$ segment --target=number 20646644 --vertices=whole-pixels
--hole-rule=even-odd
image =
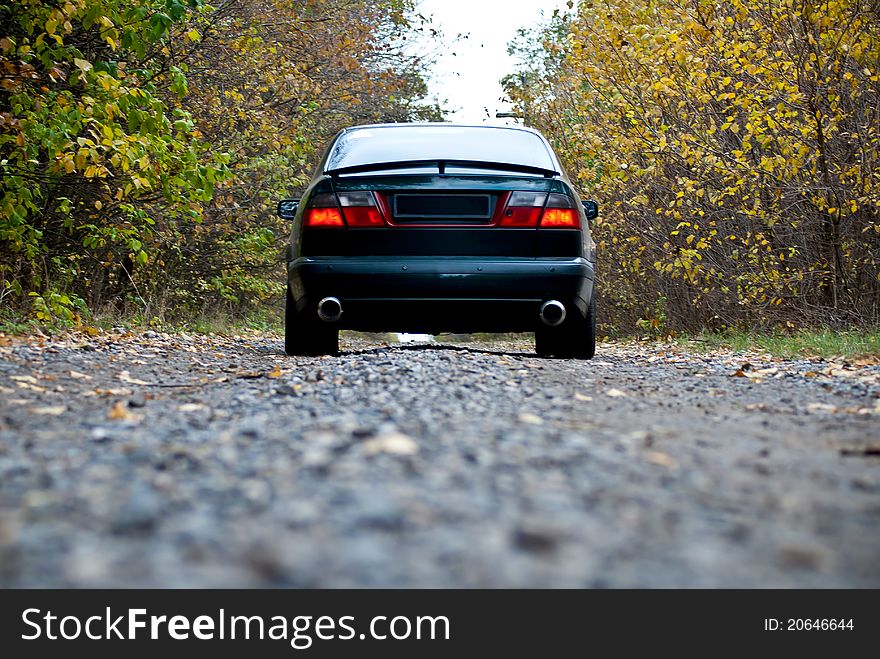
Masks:
[[[764,631],[850,631],[854,630],[854,624],[853,619],[840,618],[824,619],[814,618],[790,618],[786,619],[768,618],[764,618]]]

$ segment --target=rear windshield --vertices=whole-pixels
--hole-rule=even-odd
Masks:
[[[417,160],[451,160],[478,161],[534,167],[554,171],[559,169],[545,143],[539,136],[531,132],[509,128],[457,126],[448,125],[426,126],[402,124],[398,126],[374,126],[346,131],[334,143],[327,158],[325,171],[366,165]]]

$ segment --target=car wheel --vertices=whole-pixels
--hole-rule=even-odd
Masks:
[[[338,329],[324,325],[317,318],[313,319],[297,314],[294,300],[288,287],[287,291],[285,309],[285,351],[287,355],[313,356],[337,354],[339,350],[338,345]]]
[[[535,334],[535,349],[537,354],[544,357],[551,356],[581,359],[590,359],[595,355],[596,333],[595,308],[594,299],[591,299],[586,316],[582,317],[579,313],[571,313],[559,327],[540,327]]]

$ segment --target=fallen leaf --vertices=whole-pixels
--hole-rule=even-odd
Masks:
[[[118,379],[125,383],[139,385],[149,385],[150,383],[139,379],[133,378],[127,370],[124,370],[118,374]]]
[[[30,390],[38,392],[44,392],[48,389],[37,385],[30,384],[29,382],[23,382],[19,381],[21,382],[17,382],[18,387],[24,389]]]
[[[279,378],[284,374],[280,366],[281,365],[276,365],[275,368],[267,373],[266,376],[270,378]]]
[[[127,396],[132,394],[132,390],[125,388],[110,388],[106,389],[98,388],[91,392],[83,392],[82,395],[85,396],[101,395],[106,396]]]
[[[626,397],[628,394],[620,390],[615,388],[611,388],[605,392],[605,395],[612,397]]]
[[[227,382],[228,378],[224,376],[215,378],[203,377],[199,379],[199,383],[201,384],[216,383],[220,383]]]
[[[649,451],[645,456],[649,463],[656,465],[669,468],[674,468],[677,464],[673,458],[667,454],[659,451]]]
[[[66,406],[46,406],[44,407],[40,407],[34,408],[30,410],[33,414],[44,415],[50,415],[55,416],[63,414],[67,410]]]
[[[413,455],[417,453],[418,449],[417,443],[410,437],[402,433],[396,432],[390,432],[371,439],[364,443],[364,449],[368,455],[374,455],[380,453],[384,453],[396,455]]]
[[[118,401],[109,409],[107,416],[108,420],[121,420],[132,421],[139,420],[140,416],[129,411],[127,404],[123,401]]]
[[[536,415],[531,413],[526,412],[520,414],[518,418],[520,422],[535,425],[539,425],[543,423],[542,419]]]
[[[807,410],[810,412],[836,412],[839,410],[836,406],[824,403],[815,402],[807,404]]]

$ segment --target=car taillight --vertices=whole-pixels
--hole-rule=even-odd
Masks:
[[[539,193],[517,191],[511,194],[499,225],[507,227],[575,228],[579,228],[579,216],[572,199],[565,195],[553,193]]]
[[[373,193],[368,191],[358,191],[356,192],[340,192],[338,196],[346,222],[349,227],[373,227],[384,226],[385,222],[375,200]]]
[[[547,193],[514,192],[510,195],[507,205],[500,222],[500,226],[513,227],[536,227],[547,197]]]
[[[579,217],[573,200],[566,195],[550,193],[547,205],[542,216],[540,224],[540,228],[579,228]]]
[[[309,202],[309,206],[306,211],[304,222],[305,226],[314,227],[344,227],[343,219],[336,201],[335,196],[331,193],[314,195]]]

